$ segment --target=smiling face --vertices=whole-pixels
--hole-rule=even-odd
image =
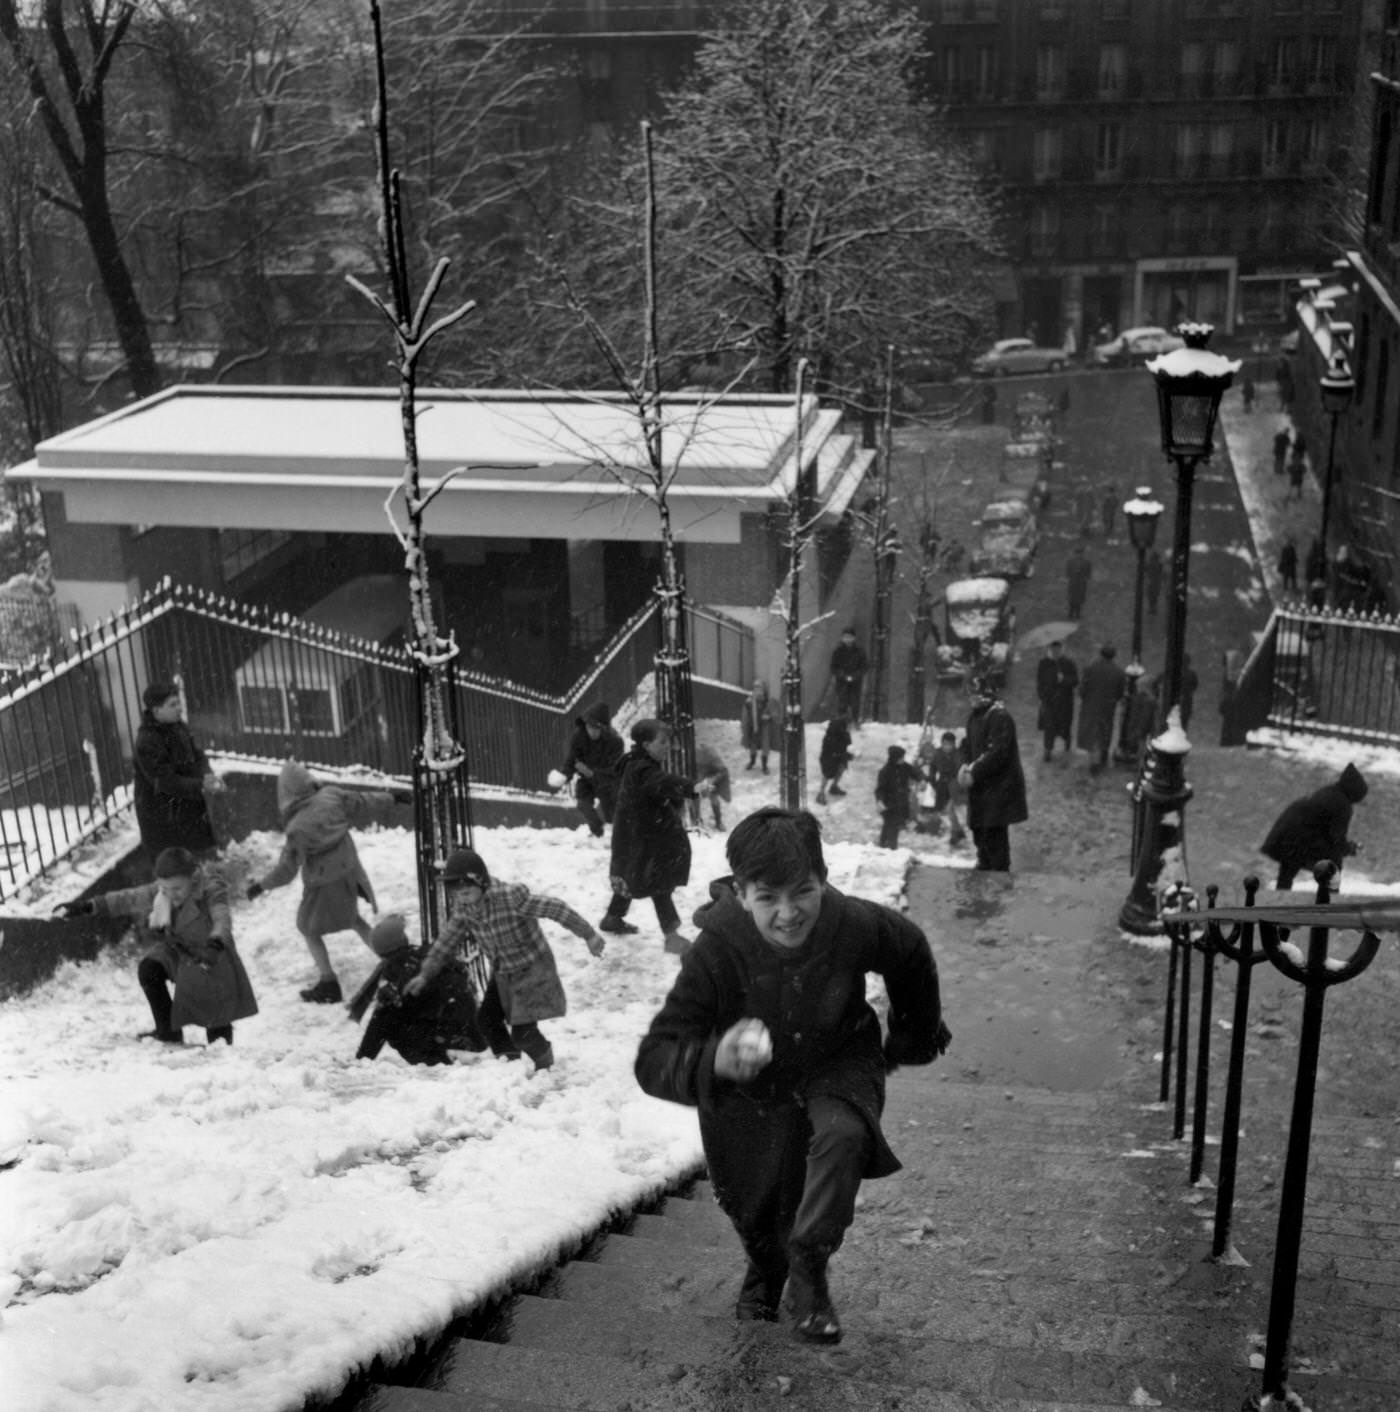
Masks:
[[[823,893],[823,883],[814,871],[792,884],[774,885],[759,881],[738,883],[737,893],[741,906],[751,916],[760,935],[771,944],[788,949],[800,947],[810,936],[819,915]]]

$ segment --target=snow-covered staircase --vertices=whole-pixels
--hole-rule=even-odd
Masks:
[[[1183,1181],[1177,1151],[1145,1155],[1165,1134],[1168,1116],[1113,1093],[1068,1093],[937,1080],[927,1071],[895,1074],[885,1122],[908,1166],[895,1180],[867,1184],[856,1225],[833,1268],[833,1289],[848,1335],[835,1350],[795,1345],[785,1325],[738,1324],[730,1314],[743,1262],[737,1241],[703,1181],[596,1241],[531,1293],[515,1297],[478,1337],[451,1342],[424,1387],[375,1387],[360,1412],[695,1412],[770,1406],[912,1412],[1106,1412],[1107,1408],[1158,1407],[1168,1412],[1233,1412],[1258,1381],[1248,1366],[1251,1305],[1240,1300],[1242,1272],[1204,1262],[1199,1213]],[[1333,1379],[1317,1409],[1380,1412],[1379,1385]]]

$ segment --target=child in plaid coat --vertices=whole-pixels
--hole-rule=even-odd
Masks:
[[[471,849],[458,849],[448,857],[442,874],[449,896],[449,918],[415,976],[403,988],[404,997],[417,997],[466,943],[473,940],[493,965],[493,983],[482,1003],[477,1022],[488,1036],[504,1022],[515,1047],[530,1057],[537,1071],[553,1065],[553,1049],[539,1028],[539,1022],[566,1014],[566,999],[551,948],[539,924],[540,917],[557,922],[584,940],[592,956],[602,956],[606,941],[586,919],[560,899],[535,894],[522,884],[493,880],[480,856]]]

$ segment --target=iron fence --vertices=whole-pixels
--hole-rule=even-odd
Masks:
[[[42,659],[0,678],[0,899],[16,894],[79,844],[119,818],[131,803],[131,754],[146,686],[159,680],[178,680],[193,735],[207,751],[266,760],[296,758],[312,766],[360,765],[408,780],[419,734],[414,661],[405,647],[352,638],[279,612],[166,582],[102,623],[72,634],[62,656]],[[546,774],[560,761],[571,722],[584,705],[599,699],[620,706],[652,670],[658,639],[655,605],[647,605],[619,630],[588,673],[561,697],[460,669],[454,678],[455,710],[473,784],[519,791],[544,791]],[[687,627],[709,677],[742,692],[753,680],[754,646],[748,627],[691,604]]]
[[[1267,725],[1284,730],[1333,736],[1382,745],[1400,745],[1400,618],[1290,607],[1275,610],[1258,645],[1242,668],[1235,699],[1239,725],[1246,730]]]

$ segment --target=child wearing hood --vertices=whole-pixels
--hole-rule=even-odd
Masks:
[[[1286,806],[1273,825],[1260,849],[1263,854],[1278,863],[1277,890],[1289,890],[1299,870],[1310,870],[1318,861],[1329,860],[1341,869],[1344,857],[1357,853],[1359,847],[1347,837],[1354,806],[1366,797],[1369,787],[1357,767],[1350,762],[1336,781]]]
[[[64,916],[89,915],[144,917],[154,943],[138,963],[138,980],[151,1008],[155,1024],[151,1036],[166,1044],[182,1044],[185,1025],[203,1025],[209,1045],[221,1040],[233,1045],[233,1022],[259,1013],[249,978],[234,945],[227,890],[214,865],[202,865],[187,848],[168,847],[155,858],[155,882],[62,905],[58,910]],[[173,1003],[166,986],[174,980]]]
[[[938,975],[929,943],[919,929],[893,909],[844,895],[828,884],[819,824],[810,812],[765,807],[736,824],[726,844],[732,876],[711,884],[711,902],[695,914],[700,932],[638,1051],[634,1072],[642,1089],[653,1097],[695,1107],[715,1196],[742,1240],[748,1263],[734,1313],[741,1320],[776,1320],[784,1307],[799,1340],[830,1345],[843,1335],[828,1289],[827,1266],[853,1219],[860,1182],[900,1170],[880,1126],[887,1072],[900,1064],[928,1064],[946,1049],[950,1036],[942,1021]],[[882,976],[889,1000],[887,1036],[865,996],[868,972]]]
[[[347,788],[318,782],[304,765],[290,760],[282,766],[277,785],[277,801],[285,835],[283,850],[270,872],[247,888],[248,900],[293,881],[300,870],[303,891],[295,923],[320,974],[316,983],[300,991],[301,999],[310,1003],[335,1003],[342,1000],[342,990],[327,953],[325,935],[352,929],[368,947],[371,927],[359,913],[359,899],[363,897],[373,911],[377,909],[373,888],[359,858],[350,830],[385,821],[396,799],[395,793]]]
[[[528,1055],[537,1071],[551,1067],[554,1057],[552,1046],[539,1028],[540,1021],[565,1015],[566,999],[552,950],[539,924],[542,918],[562,925],[585,941],[591,956],[602,956],[607,941],[580,914],[561,899],[531,892],[525,885],[492,879],[483,859],[473,849],[456,849],[445,861],[442,876],[448,895],[449,918],[422,962],[417,975],[405,984],[402,995],[411,1000],[421,995],[447,965],[462,953],[467,942],[473,942],[492,965],[492,983],[482,1003],[479,1020],[482,1031],[489,1036],[505,1022],[515,1051],[508,1056]]]

